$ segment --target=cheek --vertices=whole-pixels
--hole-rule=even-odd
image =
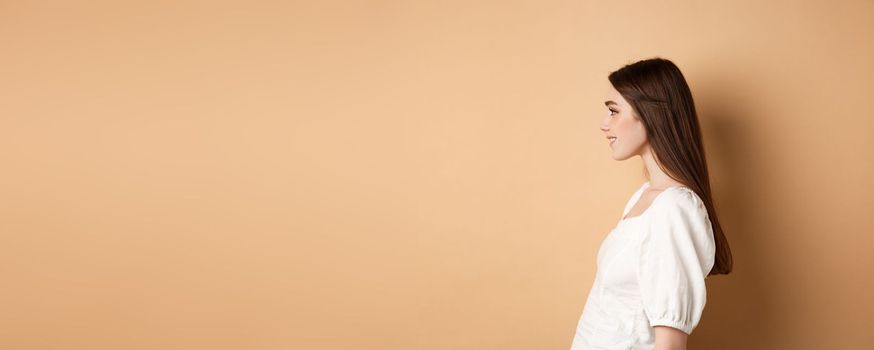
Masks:
[[[621,133],[627,137],[633,136],[637,131],[637,127],[635,122],[632,117],[624,116],[618,120],[615,126],[616,133]]]
[[[617,126],[617,133],[621,135],[626,142],[626,144],[636,144],[646,142],[646,132],[642,123],[630,117],[629,118],[621,121]]]

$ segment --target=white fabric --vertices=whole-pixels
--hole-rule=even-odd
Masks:
[[[700,321],[706,301],[706,289],[705,280],[715,262],[715,245],[712,228],[706,208],[698,194],[686,187],[670,187],[657,194],[649,206],[638,216],[624,218],[650,184],[646,181],[626,203],[623,216],[602,242],[597,255],[597,272],[577,327],[571,350],[598,350],[602,349],[647,350],[654,349],[654,326],[661,325],[674,327],[690,335]]]

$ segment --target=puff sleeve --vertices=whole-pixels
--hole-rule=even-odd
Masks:
[[[712,227],[703,201],[692,190],[685,188],[673,188],[677,191],[661,193],[667,197],[663,202],[653,201],[648,224],[644,226],[639,248],[639,262],[637,273],[643,309],[651,327],[658,326],[669,326],[690,334],[700,321],[706,302],[706,291],[705,278],[712,268],[715,260],[715,245]]]

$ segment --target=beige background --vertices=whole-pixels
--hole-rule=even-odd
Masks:
[[[734,274],[709,279],[708,307],[689,344],[692,349],[860,349],[874,344],[872,234],[874,150],[874,2],[858,1],[606,2],[564,1],[364,1],[288,3],[146,1],[60,2],[3,1],[0,10],[0,349],[568,349],[593,278],[598,245],[620,216],[623,204],[644,180],[639,159],[616,163],[598,126],[606,112],[603,103],[607,73],[638,59],[660,56],[676,61],[688,79],[700,113],[718,208],[736,260]]]

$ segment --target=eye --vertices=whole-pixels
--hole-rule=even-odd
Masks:
[[[610,113],[608,114],[611,116],[613,116],[613,113],[617,113],[619,112],[615,110],[611,108],[610,110],[609,108]]]

